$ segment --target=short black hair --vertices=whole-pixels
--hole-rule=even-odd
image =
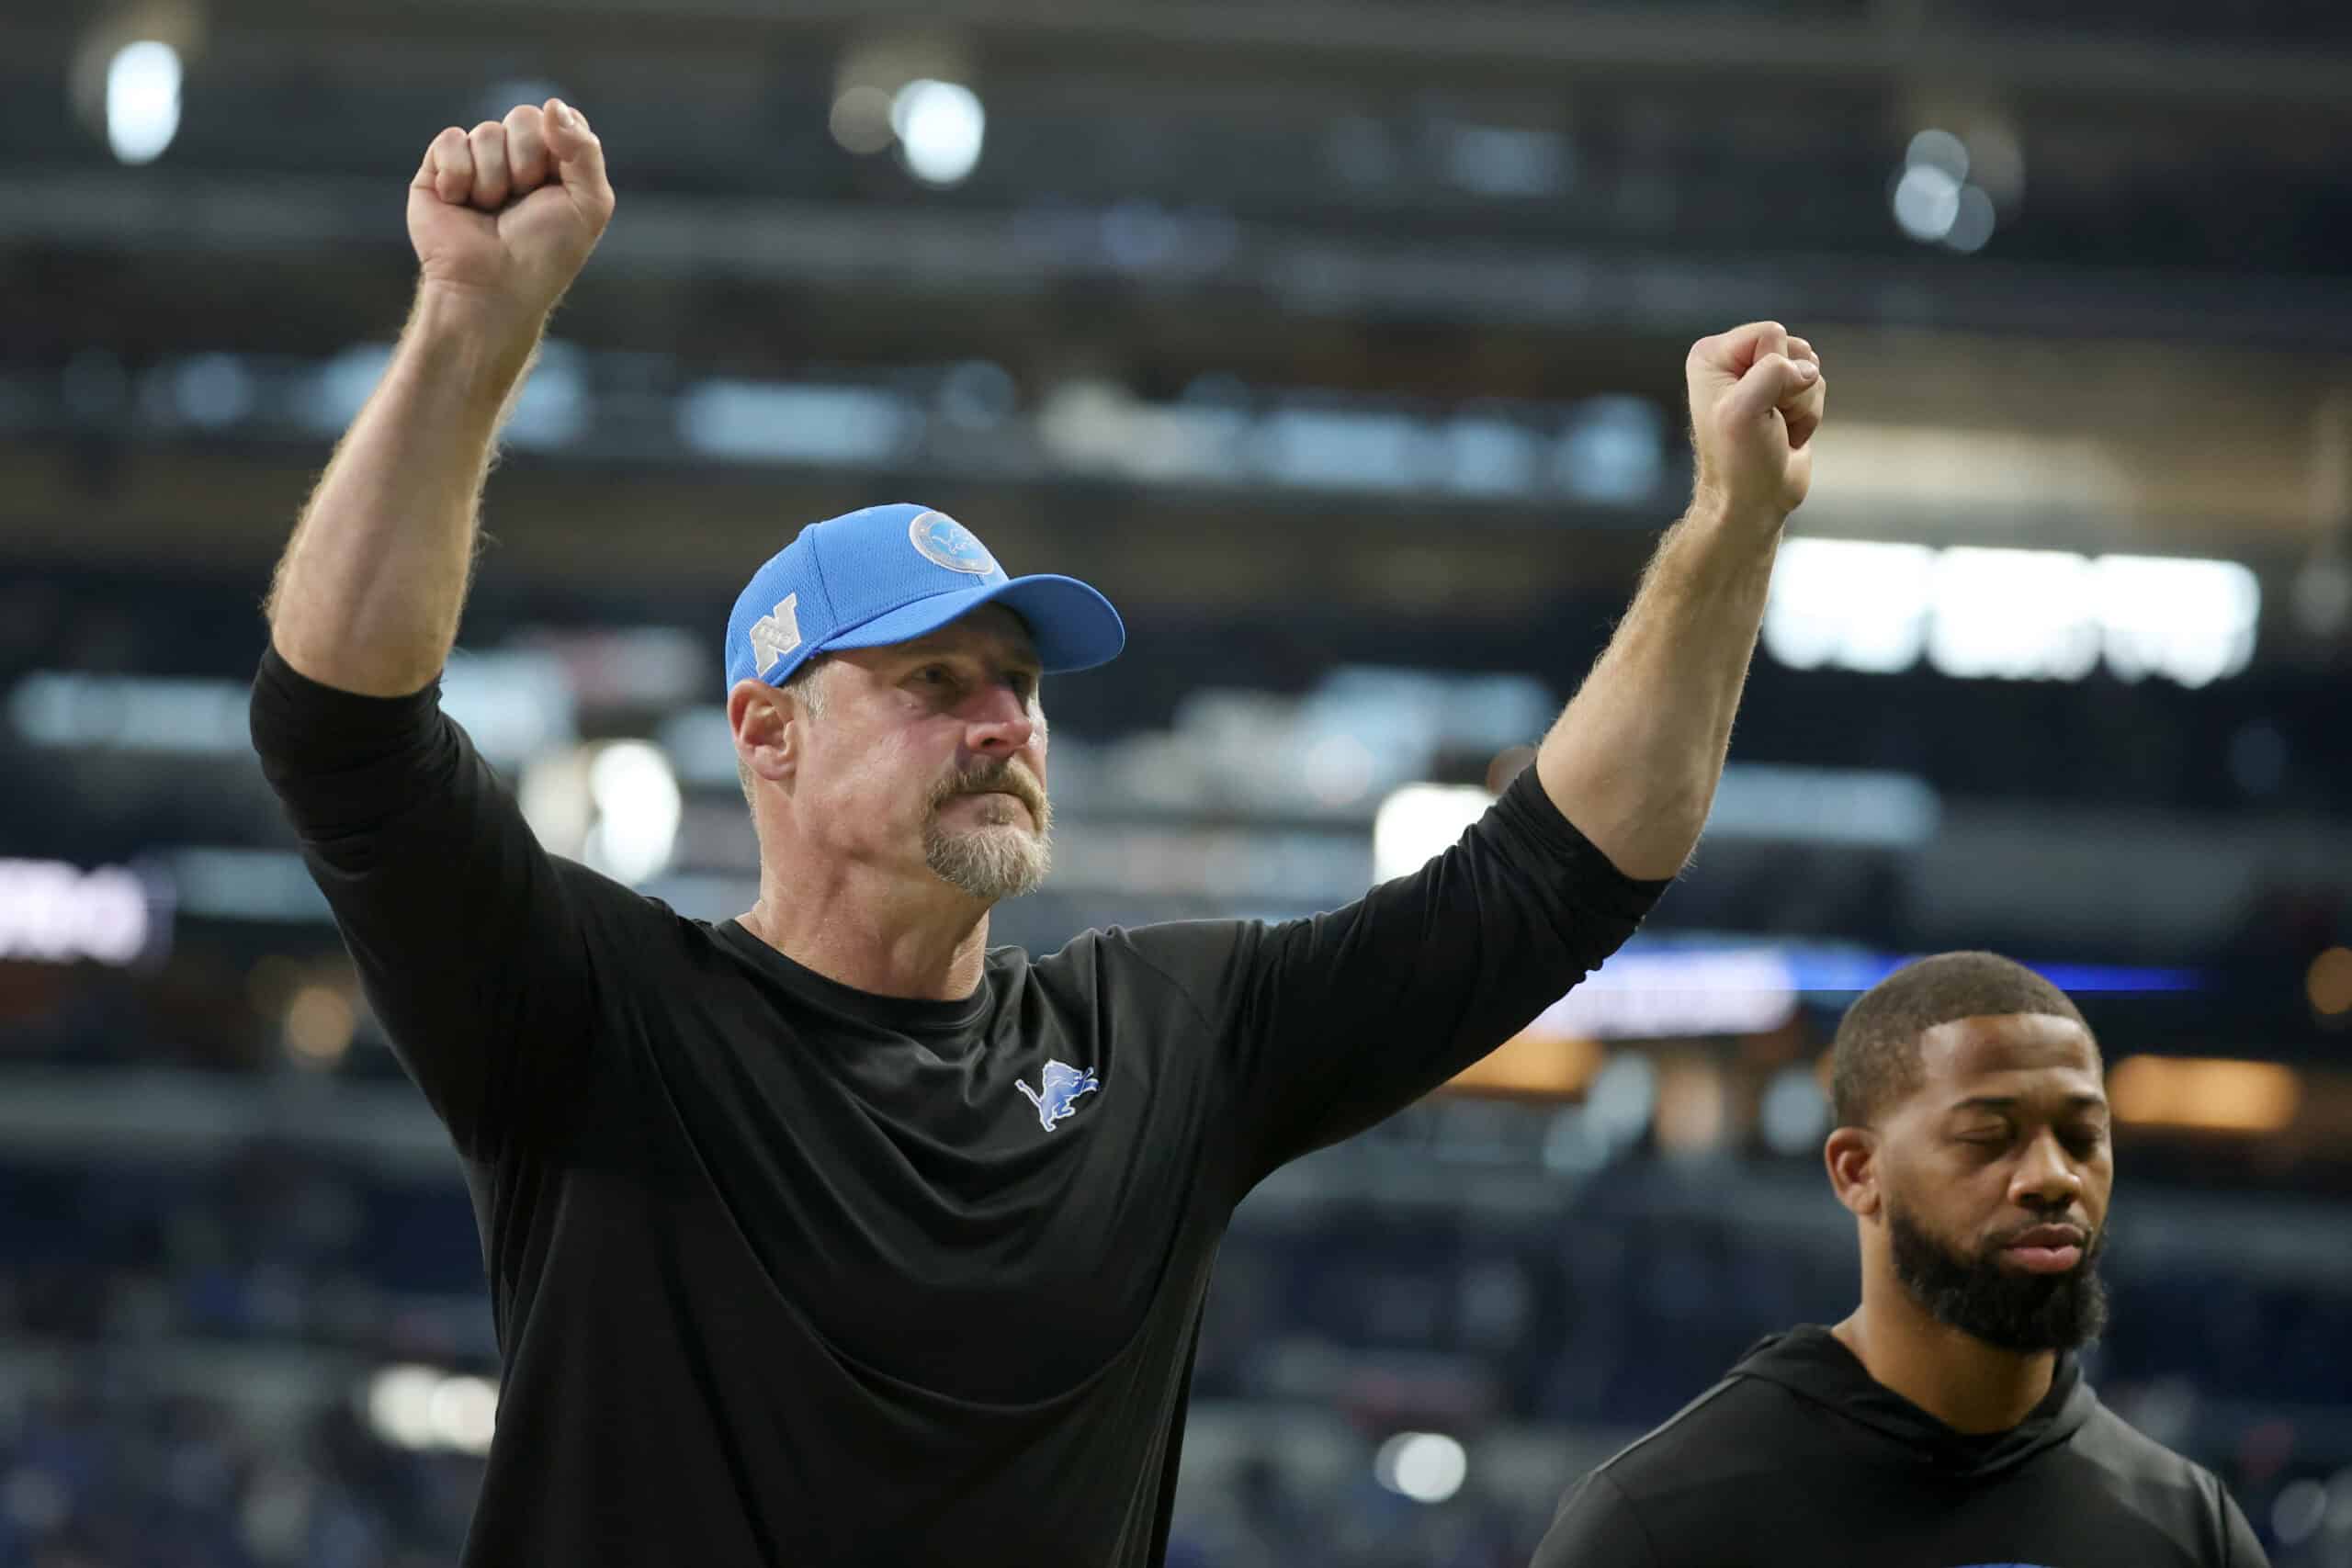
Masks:
[[[2055,985],[2019,963],[1988,951],[1959,951],[1924,957],[1889,975],[1858,998],[1842,1017],[1832,1047],[1832,1103],[1838,1126],[1865,1127],[1919,1086],[1922,1076],[1918,1042],[1927,1030],[1961,1018],[2025,1014],[2055,1015],[2089,1028],[2075,1003]]]

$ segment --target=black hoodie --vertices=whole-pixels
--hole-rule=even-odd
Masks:
[[[1978,1437],[1957,1432],[1874,1380],[1828,1330],[1810,1325],[1761,1340],[1722,1381],[1661,1427],[1599,1467],[1570,1490],[1534,1558],[1535,1568],[2267,1568],[2267,1560],[2244,1516],[2212,1474],[2137,1432],[2098,1402],[2071,1353],[2061,1357],[2049,1395],[2014,1429]]]

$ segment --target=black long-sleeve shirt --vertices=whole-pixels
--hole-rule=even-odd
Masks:
[[[882,998],[820,977],[729,922],[699,922],[540,849],[505,791],[429,690],[403,699],[353,696],[304,679],[270,651],[254,687],[253,735],[382,1023],[462,1154],[479,1224],[504,1371],[499,1420],[464,1562],[475,1568],[956,1562],[1146,1564],[1162,1558],[1194,1343],[1216,1249],[1235,1203],[1271,1168],[1399,1110],[1507,1038],[1620,945],[1664,886],[1625,878],[1568,825],[1528,772],[1453,849],[1343,909],[1295,923],[1201,922],[1085,932],[1050,958],[991,950],[978,990],[958,1002]]]
[[[1979,1437],[1958,1433],[1875,1381],[1832,1333],[1812,1325],[1764,1339],[1717,1384],[1666,1424],[1586,1476],[1571,1489],[1534,1559],[1534,1568],[2267,1568],[2267,1559],[2243,1514],[2214,1475],[2139,1433],[2098,1402],[2072,1354],[2062,1357],[2048,1396],[2015,1429]]]

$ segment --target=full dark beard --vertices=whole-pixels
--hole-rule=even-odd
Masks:
[[[1991,1250],[1971,1258],[1956,1252],[1912,1221],[1901,1206],[1890,1203],[1888,1213],[1893,1267],[1899,1282],[1938,1320],[2004,1350],[2030,1352],[2075,1348],[2097,1337],[2107,1322],[2108,1298],[2095,1268],[2104,1248],[2105,1229],[2091,1237],[2077,1266],[2063,1274],[2037,1274],[2004,1268]]]

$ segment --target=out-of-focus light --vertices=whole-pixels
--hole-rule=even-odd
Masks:
[[[1983,188],[2000,210],[2014,212],[2021,201],[2025,178],[2025,163],[2022,145],[2017,132],[2007,124],[1997,120],[1978,122],[1967,130],[1964,148],[1969,159],[1968,175],[1973,184]]]
[[[405,1365],[387,1368],[377,1373],[369,1387],[367,1404],[371,1427],[380,1438],[395,1446],[413,1450],[433,1446],[432,1402],[442,1380],[436,1370],[422,1366]]]
[[[849,463],[870,461],[894,454],[915,428],[920,412],[907,399],[888,391],[857,386],[715,378],[696,383],[681,396],[676,406],[676,429],[683,443],[699,454],[738,459]]]
[[[249,751],[249,687],[227,679],[33,671],[10,690],[6,706],[14,729],[37,746],[242,756]]]
[[[1657,1103],[1657,1070],[1646,1055],[1622,1052],[1611,1057],[1595,1077],[1587,1093],[1584,1109],[1586,1123],[1604,1144],[1613,1148],[1636,1141],[1648,1128]]]
[[[2323,544],[2297,571],[2290,585],[2290,601],[2298,626],[2308,637],[2323,640],[2335,638],[2352,622],[2352,561],[2342,546],[2330,541]]]
[[[891,97],[876,85],[860,83],[846,86],[837,96],[829,114],[828,126],[837,142],[850,152],[865,155],[885,151],[894,139]]]
[[[592,412],[584,359],[577,346],[550,337],[543,341],[538,360],[515,400],[506,428],[506,439],[515,446],[541,450],[557,449],[572,444],[584,433]]]
[[[1555,1039],[1617,1039],[1763,1032],[1787,1022],[1797,1006],[1797,991],[1785,960],[1770,950],[1742,952],[1621,952],[1531,1023],[1528,1032]]]
[[[1267,415],[1260,428],[1259,446],[1263,472],[1281,483],[1324,489],[1405,490],[1415,487],[1435,465],[1425,451],[1429,436],[1419,421],[1403,413],[1304,408],[1279,410]]]
[[[2352,949],[2338,946],[2326,949],[2313,960],[2307,972],[2306,984],[2310,1004],[2316,1012],[2326,1017],[2340,1017],[2352,1012]]]
[[[187,422],[206,429],[219,429],[237,423],[251,414],[257,400],[253,377],[242,357],[219,352],[192,356],[173,368],[170,382],[173,403],[179,415]]]
[[[1555,477],[1566,493],[1584,501],[1633,504],[1650,499],[1665,480],[1668,428],[1657,404],[1640,397],[1606,395],[1582,400],[1572,410],[1555,450]]]
[[[1530,1027],[1450,1080],[1449,1087],[1458,1090],[1504,1095],[1567,1098],[1584,1091],[1600,1068],[1605,1055],[1599,1042],[1588,1037],[1561,1035]]]
[[[1654,1127],[1660,1148],[1679,1153],[1702,1152],[1715,1147],[1722,1140],[1727,1121],[1727,1089],[1722,1069],[1711,1061],[1685,1060],[1670,1063],[1659,1072]]]
[[[342,1059],[350,1045],[356,1022],[351,1001],[336,987],[315,982],[300,986],[287,1001],[283,1025],[284,1039],[289,1055],[304,1066],[328,1068]]]
[[[1886,771],[1830,769],[1776,764],[1732,763],[1724,772],[1704,830],[1710,838],[1742,837],[1792,841],[1909,847],[1933,839],[1940,824],[1940,799],[1931,785],[1915,775]]]
[[[469,1375],[454,1375],[441,1380],[432,1393],[427,1409],[428,1427],[435,1442],[446,1449],[477,1456],[488,1453],[494,1430],[498,1392],[487,1380]]]
[[[177,908],[193,916],[223,919],[246,919],[274,923],[327,920],[332,913],[299,854],[289,850],[266,850],[240,846],[184,846],[163,856],[174,886]]]
[[[1758,1110],[1758,1127],[1769,1148],[1783,1156],[1809,1153],[1828,1130],[1829,1107],[1826,1093],[1813,1068],[1792,1064],[1779,1070],[1769,1082]]]
[[[1438,1433],[1407,1432],[1395,1435],[1381,1445],[1374,1457],[1374,1478],[1385,1488],[1419,1502],[1435,1505],[1454,1496],[1466,1478],[1467,1456],[1463,1445],[1453,1438]]]
[[[1560,193],[1570,182],[1574,154],[1566,138],[1553,130],[1455,123],[1446,128],[1442,152],[1447,172],[1455,184],[1478,194],[1501,197],[1546,196]]]
[[[655,746],[644,740],[616,740],[598,747],[586,767],[586,785],[595,815],[582,845],[582,861],[624,883],[637,885],[667,868],[682,817],[682,796],[666,756]]]
[[[1960,210],[1960,183],[1943,170],[1926,165],[1908,167],[1897,180],[1891,202],[1897,224],[1909,237],[1926,243],[1942,240],[1950,232]]]
[[[2213,1131],[2272,1132],[2289,1125],[2297,1114],[2302,1094],[2300,1074],[2281,1064],[2240,1060],[2136,1055],[2118,1063],[2109,1075],[2108,1089],[2114,1114],[2123,1122]]]
[[[984,140],[985,112],[975,92],[961,84],[925,78],[908,83],[891,100],[888,123],[899,138],[908,168],[921,180],[937,186],[952,186],[964,180],[977,164]]]
[[[0,859],[0,957],[66,964],[86,959],[114,965],[128,964],[148,952],[156,936],[148,888],[136,873],[123,866],[103,866],[86,871],[64,862]]]
[[[1958,204],[1952,221],[1943,236],[1943,243],[1951,249],[1965,254],[1973,254],[1982,249],[1991,237],[1996,226],[1996,214],[1992,199],[1984,190],[1973,185],[1962,186],[1958,195]]]
[[[180,124],[183,70],[179,53],[168,43],[149,39],[129,43],[115,54],[107,70],[106,113],[109,146],[119,160],[128,165],[153,162],[170,145]]]
[[[2258,578],[2241,562],[2110,555],[2094,563],[2093,578],[2108,666],[2127,682],[2157,671],[2192,689],[2245,670],[2255,648],[2261,600]]]
[[[382,378],[390,363],[392,346],[387,344],[362,344],[350,346],[316,368],[313,386],[297,399],[298,414],[312,430],[323,434],[340,434],[354,420]]]
[[[1300,780],[1309,795],[1318,804],[1334,809],[1352,805],[1364,797],[1374,783],[1375,761],[1370,749],[1359,739],[1347,734],[1326,734],[1306,747],[1300,760]]]
[[[494,1430],[498,1392],[487,1380],[466,1374],[447,1374],[425,1365],[396,1365],[380,1370],[368,1383],[366,1404],[369,1423],[379,1438],[409,1450],[446,1450],[476,1455],[487,1452]]]
[[[1785,541],[1776,562],[1763,628],[1763,642],[1777,660],[1794,669],[1812,669],[1826,665],[1873,672],[1897,672],[1917,660],[1926,640],[1928,585],[1936,553],[1923,545],[1875,541],[1798,538]]]
[[[2318,1480],[2306,1477],[2298,1479],[2283,1486],[2273,1502],[2272,1529],[2280,1545],[2290,1547],[2299,1545],[2317,1532],[2329,1512],[2328,1487]]]
[[[1015,412],[1020,389],[1010,371],[989,360],[970,360],[955,365],[942,378],[935,395],[940,413],[949,423],[963,429],[984,430],[995,427]]]
[[[1919,131],[1907,146],[1904,167],[1893,188],[1892,206],[1898,226],[1913,239],[1928,243],[1941,243],[1957,251],[1971,254],[1983,248],[1996,226],[1994,197],[1977,186],[1966,183],[1973,164],[1969,147],[1959,137],[1937,128]]]
[[[2127,681],[2155,673],[2191,687],[2242,671],[2251,660],[2260,617],[2260,584],[2251,570],[2237,562],[2120,556],[2089,559],[2065,552],[1959,547],[1939,551],[1914,545],[1848,540],[1793,539],[1782,546],[1764,623],[1763,644],[1779,662],[1802,670],[1828,665],[1883,673],[1908,669],[1923,650],[1939,671],[1960,677],[2080,680],[2104,657],[2112,671]]]
[[[1961,139],[1943,130],[1931,128],[1917,132],[1907,145],[1905,161],[1906,169],[1928,169],[1941,173],[1955,184],[1967,178],[1971,164],[1970,152]]]
[[[1957,547],[1940,553],[1931,587],[1932,618],[1928,645],[1928,660],[1940,672],[1959,677],[2081,680],[2096,665],[2101,647],[2089,560],[2069,552]]]
[[[1374,828],[1374,879],[1384,881],[1416,871],[1455,841],[1493,803],[1494,797],[1479,786],[1418,784],[1402,786],[1385,797],[1376,812]]]

